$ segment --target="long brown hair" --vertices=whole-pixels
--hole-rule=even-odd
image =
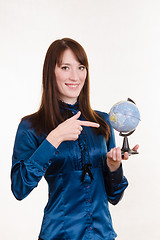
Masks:
[[[22,119],[29,119],[33,128],[34,128],[37,133],[43,133],[47,134],[51,131],[67,118],[67,116],[62,115],[60,109],[59,104],[57,84],[56,85],[55,68],[56,64],[59,64],[62,55],[66,49],[70,49],[74,54],[79,62],[87,68],[87,74],[84,85],[79,96],[79,108],[82,114],[86,120],[96,122],[100,124],[100,127],[97,129],[93,129],[99,134],[103,134],[108,140],[110,133],[110,129],[108,125],[96,112],[91,109],[90,101],[89,80],[89,69],[87,56],[82,46],[77,42],[69,38],[62,38],[64,39],[57,40],[52,43],[48,49],[45,58],[43,69],[42,90],[43,90],[42,95],[41,104],[39,110],[35,113]]]

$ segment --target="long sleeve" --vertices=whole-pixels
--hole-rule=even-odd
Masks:
[[[11,179],[11,188],[14,195],[18,200],[21,200],[27,196],[38,184],[38,183],[48,168],[52,163],[57,154],[57,150],[45,139],[39,144],[36,137],[35,133],[31,130],[27,121],[25,120],[20,123],[16,135],[14,147],[12,160]]]
[[[108,200],[111,204],[116,205],[121,199],[123,195],[124,191],[128,185],[128,181],[127,180],[123,174],[122,163],[120,167],[118,170],[114,172],[110,172],[108,167],[106,167],[105,175],[104,175],[106,191],[107,192]]]

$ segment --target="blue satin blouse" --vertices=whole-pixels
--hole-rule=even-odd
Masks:
[[[126,179],[123,175],[122,166],[115,172],[110,172],[106,163],[106,155],[109,150],[115,146],[115,140],[113,130],[111,127],[111,136],[108,142],[106,142],[104,136],[95,134],[91,128],[83,126],[83,130],[76,141],[66,141],[61,143],[57,149],[46,140],[46,136],[40,136],[35,133],[28,120],[22,120],[17,131],[13,153],[11,175],[11,188],[14,195],[18,200],[22,200],[36,187],[43,176],[47,181],[49,188],[49,195],[48,202],[44,210],[44,216],[39,236],[44,240],[112,240],[117,236],[113,228],[111,217],[108,206],[108,201],[113,204],[117,204],[121,198],[128,183]],[[64,108],[68,108],[75,115],[79,110],[78,103],[72,105],[68,105]],[[97,112],[108,124],[108,114],[97,111]],[[82,115],[79,119],[85,120]],[[61,105],[62,111],[65,110]]]

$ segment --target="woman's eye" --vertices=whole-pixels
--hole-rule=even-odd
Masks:
[[[67,66],[62,66],[61,69],[64,70],[68,70],[70,68]]]
[[[79,67],[80,70],[84,70],[86,67],[82,65],[82,66]]]

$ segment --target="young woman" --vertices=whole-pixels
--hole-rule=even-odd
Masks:
[[[81,45],[72,39],[65,38],[52,43],[47,52],[44,63],[43,72],[43,90],[41,104],[39,110],[33,114],[23,118],[18,127],[14,148],[11,173],[12,189],[14,196],[19,200],[23,199],[36,187],[43,176],[44,176],[49,186],[49,199],[44,211],[44,216],[40,233],[39,239],[48,240],[83,240],[87,239],[96,240],[113,240],[117,236],[112,226],[112,222],[108,206],[108,201],[113,204],[117,204],[121,198],[125,189],[128,184],[126,179],[123,175],[121,160],[121,149],[115,147],[115,142],[113,130],[109,124],[107,113],[92,110],[90,106],[89,91],[89,73],[87,56]],[[124,159],[128,160],[128,153],[125,153]],[[133,149],[137,150],[138,145]]]

